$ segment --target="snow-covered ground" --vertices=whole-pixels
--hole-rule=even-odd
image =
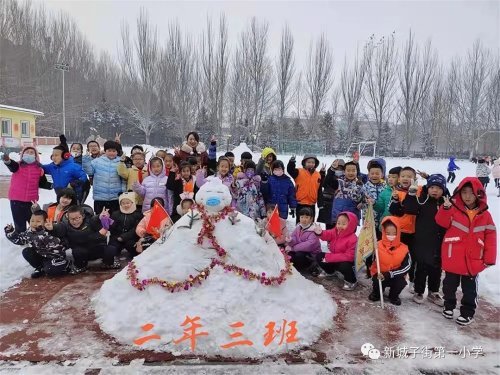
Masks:
[[[0,253],[0,291],[4,291],[24,278],[30,274],[30,267],[26,265],[21,254],[21,247],[9,243],[2,235]],[[396,166],[404,166],[408,165],[431,174],[440,173],[447,177],[446,169],[448,160],[442,159],[426,159],[428,160],[405,158],[386,158],[387,170]],[[479,290],[481,295],[500,305],[500,283],[499,268],[498,264],[489,268],[480,274]],[[487,188],[487,194],[490,211],[497,226],[500,226],[500,199],[492,181]],[[455,183],[448,186],[451,193],[461,179],[467,176],[475,176],[476,165],[466,160],[458,160],[457,163],[461,169],[457,173]],[[2,228],[12,221],[8,199],[0,199],[0,224]],[[52,146],[40,146],[41,158],[42,163],[50,163],[50,157]],[[40,190],[40,201],[44,203],[55,201],[54,191]],[[250,151],[247,145],[241,144],[233,150],[236,162],[240,160],[241,152]],[[320,162],[330,165],[338,156],[319,156]],[[4,163],[0,163],[0,176],[9,176],[10,173]],[[364,156],[359,160],[363,173],[368,161],[372,158]],[[284,155],[279,157],[286,165],[291,155]],[[144,145],[152,154],[159,149],[148,145]],[[258,160],[261,154],[254,152],[254,161]],[[13,153],[9,156],[18,161],[18,155]],[[129,152],[131,147],[124,147],[125,152]],[[92,205],[91,195],[87,203]],[[301,160],[302,156],[297,155],[297,161]],[[497,236],[497,243],[500,244],[500,236]],[[425,181],[421,179],[420,183],[424,185]],[[217,153],[222,155],[225,151]],[[293,226],[292,219],[289,224]]]
[[[167,371],[178,373],[226,373],[230,371],[241,373],[328,373],[342,368],[343,373],[356,374],[366,373],[377,374],[443,372],[484,374],[498,372],[498,341],[496,340],[498,329],[491,305],[479,303],[477,323],[470,327],[459,327],[452,321],[447,321],[441,316],[439,308],[429,303],[418,305],[411,301],[411,295],[407,289],[402,293],[403,306],[398,307],[388,306],[384,311],[376,304],[369,303],[365,298],[369,292],[367,280],[361,280],[363,286],[356,291],[347,293],[339,290],[340,285],[327,281],[320,281],[331,292],[338,305],[335,329],[328,334],[334,338],[331,344],[326,344],[321,340],[313,346],[326,354],[329,364],[308,363],[290,366],[281,361],[275,362],[265,360],[262,364],[251,366],[243,364],[219,365],[202,365],[197,358],[192,362],[181,362],[176,366],[148,366],[137,360],[124,367],[115,367],[113,362],[107,359],[99,362],[93,354],[75,361],[67,361],[61,365],[51,363],[34,365],[22,362],[14,363],[0,362],[0,373],[4,367],[7,372],[16,369],[21,373],[84,373],[89,368],[102,368],[101,373],[163,373]],[[418,355],[417,359],[399,358],[364,362],[358,349],[365,342],[370,342],[381,351],[387,344],[399,348],[404,346],[433,347],[442,345],[447,349],[470,349],[475,346],[481,346],[485,357],[463,359],[458,355],[448,355],[444,358],[430,359]],[[21,246],[14,246],[2,236],[0,243],[0,291],[12,287],[24,277],[29,277],[31,270],[22,257]],[[498,307],[500,303],[500,288],[499,265],[486,269],[480,276],[479,295]],[[387,169],[399,165],[408,165],[428,173],[441,173],[446,176],[447,160],[394,159],[387,158]],[[500,199],[491,183],[487,189],[489,208],[496,224],[500,226]],[[451,192],[462,178],[475,175],[475,164],[460,159],[457,163],[460,167],[455,184],[448,186]],[[3,226],[11,221],[8,199],[0,199],[0,224]],[[63,328],[58,338],[70,353],[80,353],[74,347],[83,345],[79,340],[64,339]],[[94,335],[90,334],[88,353],[107,352]],[[54,201],[55,195],[52,191],[40,190],[42,203]],[[41,147],[43,162],[49,163],[51,146]],[[315,357],[311,350],[300,351],[300,356],[307,360]],[[241,144],[234,152],[238,162],[242,152],[249,149]],[[330,164],[336,156],[318,157],[322,163]],[[9,176],[7,168],[0,162],[0,176]],[[360,163],[363,169],[370,158],[362,156]],[[288,225],[293,228],[295,222],[290,218]],[[286,163],[290,155],[279,158]],[[155,152],[156,148],[146,146],[150,151]],[[256,162],[260,154],[254,152]],[[17,155],[11,153],[12,158],[17,159]],[[296,156],[299,162],[302,156]]]

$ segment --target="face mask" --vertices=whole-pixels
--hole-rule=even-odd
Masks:
[[[273,171],[273,173],[274,175],[279,177],[283,175],[284,173],[284,171],[280,169],[277,169]]]
[[[393,241],[396,239],[396,235],[388,235],[386,236],[388,240],[392,242]]]
[[[215,196],[216,197],[209,197],[206,202],[206,205],[211,207],[218,206],[221,204],[221,201],[219,197]]]
[[[30,164],[34,162],[35,162],[36,158],[34,155],[24,154],[22,157],[22,159],[25,163]]]
[[[335,176],[338,177],[340,177],[344,175],[344,172],[341,170],[336,170],[335,172]]]
[[[255,174],[256,173],[252,170],[249,170],[245,172],[246,177],[248,178],[252,178]]]
[[[72,153],[71,151],[71,155],[76,158],[77,156],[78,158],[81,154],[81,153],[77,151],[73,151]]]

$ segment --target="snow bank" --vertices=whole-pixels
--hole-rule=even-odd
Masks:
[[[235,161],[238,162],[241,158],[241,154],[244,152],[249,152],[253,154],[254,156],[257,155],[257,157],[260,157],[260,153],[258,154],[252,153],[251,150],[246,143],[240,143],[237,147],[232,150],[235,156]]]
[[[5,236],[4,233],[1,233],[0,242],[0,293],[2,293],[9,288],[20,282],[23,277],[28,277],[33,270],[31,266],[25,261],[22,255],[22,251],[23,247],[12,244]],[[7,224],[12,223],[12,217],[10,207],[9,199],[0,199],[0,225],[3,232],[3,229]]]
[[[196,332],[207,332],[208,336],[198,337],[194,354],[209,356],[220,355],[226,357],[259,357],[287,351],[312,344],[325,329],[332,328],[335,305],[331,297],[322,286],[307,280],[294,270],[287,277],[285,282],[278,286],[265,286],[256,280],[249,280],[230,272],[225,272],[222,267],[216,265],[203,283],[184,291],[172,293],[158,285],[151,285],[140,291],[132,287],[126,269],[105,282],[93,301],[98,322],[103,330],[117,339],[120,343],[132,345],[134,339],[151,334],[161,335],[161,340],[153,340],[144,344],[141,348],[185,354],[191,353],[190,342],[175,343],[191,325],[181,326],[185,319],[199,317],[201,326]],[[180,281],[198,273],[209,265],[212,258],[218,258],[213,247],[197,245],[197,237],[202,227],[201,219],[194,221],[192,229],[184,227],[189,224],[189,218],[185,216],[177,222],[169,236],[163,244],[157,242],[134,260],[141,279],[156,277],[171,281]],[[214,233],[219,243],[227,252],[226,262],[249,270],[257,274],[265,273],[267,277],[277,276],[286,265],[284,258],[273,240],[261,237],[256,233],[253,220],[240,214],[240,221],[233,225],[227,217],[216,224]],[[276,330],[280,330],[284,320],[289,323],[296,321],[297,342],[279,344],[281,335],[268,345],[264,345],[264,335],[270,322],[276,322]],[[250,340],[252,344],[223,349],[222,345],[241,340]],[[140,327],[148,323],[155,325],[152,331],[142,332]],[[241,322],[244,326],[231,329],[230,324]],[[231,334],[241,332],[241,337],[237,340],[231,338]],[[286,333],[293,327],[286,324]]]

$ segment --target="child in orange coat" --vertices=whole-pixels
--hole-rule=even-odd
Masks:
[[[378,254],[380,270],[377,269],[377,263],[375,258],[370,268],[373,282],[373,289],[368,298],[372,301],[378,301],[381,297],[378,283],[378,279],[382,279],[382,294],[386,287],[390,287],[389,298],[390,302],[395,305],[401,305],[400,294],[407,284],[405,278],[406,273],[410,270],[411,260],[408,248],[405,244],[401,242],[401,228],[397,217],[389,216],[382,221],[382,240],[378,241]]]

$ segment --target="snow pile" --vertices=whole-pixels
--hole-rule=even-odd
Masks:
[[[241,143],[236,147],[232,150],[232,151],[235,156],[235,161],[239,161],[241,158],[241,154],[244,152],[249,152],[253,154],[251,150],[246,143]],[[253,155],[258,155],[259,158],[260,156],[260,154],[255,154]]]
[[[246,279],[231,272],[225,272],[221,266],[215,266],[201,285],[194,286],[188,290],[172,293],[158,285],[149,285],[142,291],[135,289],[127,278],[127,269],[123,270],[111,279],[105,282],[93,301],[98,322],[103,330],[117,339],[120,343],[132,345],[134,339],[155,333],[162,338],[144,343],[141,348],[185,354],[191,353],[190,340],[175,343],[191,325],[180,326],[187,317],[201,319],[196,322],[202,325],[196,332],[208,332],[207,336],[198,337],[194,353],[198,355],[219,355],[227,357],[259,357],[287,351],[312,344],[323,331],[333,326],[333,319],[336,309],[331,297],[321,286],[307,280],[294,270],[286,276],[286,281],[278,286],[264,286],[259,281]],[[186,215],[179,220],[164,243],[156,243],[135,259],[139,279],[156,277],[171,281],[181,281],[209,266],[212,258],[218,258],[214,249],[208,246],[197,245],[197,237],[202,227],[202,220],[195,220],[190,230],[189,226],[190,218]],[[238,214],[240,221],[233,225],[227,216],[215,224],[214,234],[220,246],[227,251],[226,262],[269,277],[279,275],[280,270],[286,268],[285,260],[275,243],[267,237],[262,238],[256,233],[253,220]],[[229,192],[216,178],[213,183],[206,183],[197,195],[197,201],[207,202],[207,207],[219,204]],[[289,323],[296,321],[296,342],[286,343],[286,335],[281,346],[282,335],[278,333],[276,339],[267,346],[263,345],[268,322],[276,322],[275,332],[281,328],[285,319]],[[222,345],[241,340],[250,340],[252,344],[223,349]],[[155,327],[146,333],[140,327],[148,323]],[[238,328],[229,326],[239,321],[245,325]],[[237,339],[230,336],[241,331],[241,336]],[[287,324],[284,331],[289,332],[292,326]],[[195,209],[194,214],[201,214]]]
[[[23,247],[12,244],[5,236],[2,232],[0,239],[0,294],[12,286],[20,282],[23,277],[29,276],[33,269],[24,259],[22,255],[22,251]],[[0,199],[0,225],[2,229],[8,224],[12,222],[12,217],[10,207],[9,199]]]

